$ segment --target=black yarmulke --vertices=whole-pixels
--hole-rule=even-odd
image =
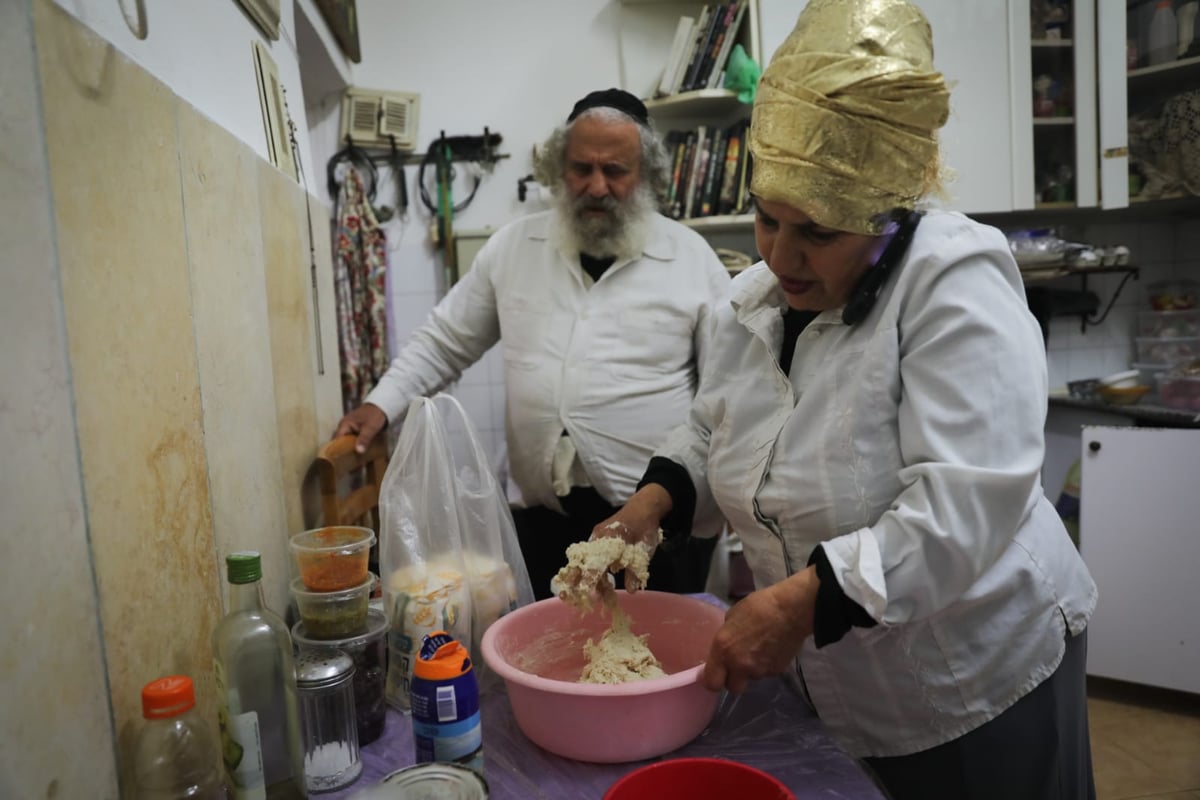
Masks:
[[[599,107],[607,107],[616,109],[626,114],[643,125],[648,125],[648,112],[643,102],[635,96],[623,90],[612,88],[612,89],[595,91],[590,93],[576,103],[567,119],[570,123],[587,109]]]

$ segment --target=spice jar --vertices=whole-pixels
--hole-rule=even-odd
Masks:
[[[296,674],[304,756],[305,786],[309,792],[329,791],[349,785],[361,775],[362,765],[356,726],[353,688],[354,664],[350,656],[339,650],[303,652],[296,660]]]
[[[297,621],[292,629],[292,640],[301,652],[339,650],[350,656],[355,666],[353,685],[355,711],[360,749],[381,737],[384,729],[386,712],[385,689],[387,666],[387,645],[388,619],[382,610],[372,608],[368,610],[366,631],[360,635],[334,640],[319,639],[311,636],[304,621]]]

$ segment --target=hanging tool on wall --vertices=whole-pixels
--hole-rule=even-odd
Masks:
[[[315,242],[312,223],[311,202],[308,195],[307,184],[300,157],[295,124],[288,109],[286,99],[286,90],[283,91],[283,98],[289,143],[295,169],[301,186],[304,190],[304,201],[306,213],[309,253],[309,266],[315,341],[315,352],[318,374],[323,376],[325,372],[321,329],[320,306],[318,287],[318,270],[315,252]]]
[[[443,131],[430,146],[421,162],[418,178],[421,201],[434,217],[431,235],[434,245],[442,250],[447,290],[459,277],[453,238],[453,217],[455,213],[463,211],[474,199],[481,183],[481,171],[490,171],[498,160],[508,156],[494,152],[495,148],[502,140],[500,134],[491,132],[485,126],[483,136],[465,136],[447,137]],[[474,180],[468,196],[457,205],[453,198],[453,183],[456,176],[455,162],[472,163]],[[430,195],[426,180],[427,167],[434,166],[434,180],[436,200]]]

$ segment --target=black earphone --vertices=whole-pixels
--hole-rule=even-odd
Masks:
[[[874,306],[882,287],[890,273],[905,255],[911,243],[914,234],[923,214],[919,211],[900,211],[896,220],[898,227],[879,258],[874,265],[867,270],[859,280],[842,312],[842,321],[847,325],[854,325],[863,320]]]

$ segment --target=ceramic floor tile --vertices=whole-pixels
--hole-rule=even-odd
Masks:
[[[1193,696],[1105,681],[1091,681],[1090,686],[1089,717],[1096,781],[1099,800],[1120,800],[1163,796],[1200,791],[1200,699]]]

